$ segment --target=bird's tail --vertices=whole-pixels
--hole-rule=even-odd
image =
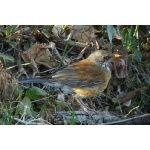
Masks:
[[[46,85],[58,88],[61,88],[63,85],[60,83],[49,80],[48,80],[41,78],[28,78],[24,79],[21,79],[17,81],[20,83],[39,83],[43,85]]]
[[[21,83],[38,83],[42,84],[46,82],[50,82],[51,81],[40,78],[26,78],[24,79],[19,79],[18,82]]]
[[[42,79],[44,78],[27,78],[25,79],[21,79],[17,81],[20,83],[41,83],[39,84],[50,86],[55,88],[59,88],[63,91],[64,91],[65,94],[71,93],[75,93],[74,92],[72,88],[57,81]]]

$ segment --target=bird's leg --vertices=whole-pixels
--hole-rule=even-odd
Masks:
[[[80,98],[75,98],[76,100],[80,105],[83,110],[91,116],[90,112],[88,111],[94,111],[97,115],[98,113],[96,111],[87,107]]]

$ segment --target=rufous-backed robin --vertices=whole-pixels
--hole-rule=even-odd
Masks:
[[[104,91],[106,88],[111,77],[111,72],[108,66],[110,61],[113,59],[120,57],[120,55],[118,54],[112,54],[112,53],[105,50],[97,50],[89,55],[87,58],[78,62],[73,63],[62,69],[58,71],[53,75],[52,74],[52,79],[48,80],[47,80],[40,78],[31,78],[23,79],[18,82],[23,83],[40,83],[46,85],[52,85],[52,82],[55,82],[55,86],[58,87],[62,87],[60,86],[65,85],[75,92],[75,97],[78,98],[85,98],[95,96]],[[80,99],[80,103],[82,103],[83,105],[83,103]]]

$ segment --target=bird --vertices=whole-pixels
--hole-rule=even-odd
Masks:
[[[28,78],[19,80],[20,83],[39,83],[45,85],[53,86],[61,88],[66,90],[73,94],[74,94],[74,96],[85,111],[90,110],[90,109],[86,107],[82,100],[84,98],[92,97],[97,95],[101,93],[106,89],[108,84],[111,77],[111,71],[109,68],[109,63],[113,60],[118,58],[122,55],[117,54],[113,54],[109,51],[103,50],[97,50],[93,52],[87,57],[87,58],[71,64],[64,68],[59,70],[55,73],[52,76],[49,80],[41,78]]]

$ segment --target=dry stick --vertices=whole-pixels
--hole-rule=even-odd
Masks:
[[[16,121],[18,122],[16,123],[21,123],[27,125],[39,125],[37,124],[42,125],[42,123],[33,123],[35,122],[27,123],[29,122],[16,118],[12,118]]]
[[[39,118],[38,119],[34,119],[28,122],[17,118],[15,118],[13,119],[19,123],[21,123],[27,125],[43,125],[42,121],[43,123],[43,119]],[[33,121],[41,121],[41,123],[37,123]],[[50,125],[49,121],[48,123],[47,121],[46,123]],[[13,118],[13,117],[12,116],[12,118]]]
[[[15,57],[16,65],[18,68],[18,73],[17,78],[18,78],[23,74],[25,74],[28,79],[28,76],[26,72],[21,63],[21,47],[19,42],[18,47],[18,49],[16,49]]]
[[[63,64],[63,65],[67,65],[67,64],[63,58],[59,53],[55,46],[55,43],[51,42],[50,41],[50,45],[52,49],[55,54],[60,60]]]
[[[91,36],[90,34],[91,41],[91,43],[92,41],[95,46],[95,48],[99,50],[99,45],[96,39],[95,31],[93,27],[92,26]]]
[[[127,117],[133,110],[138,108],[140,106],[137,106],[135,107],[128,112],[129,113],[124,116]]]
[[[86,45],[79,54],[76,59],[77,60],[81,59],[83,57],[84,51],[91,45]]]
[[[150,114],[145,114],[143,115],[131,118],[121,120],[112,122],[110,123],[104,123],[104,125],[109,125],[114,124],[121,123],[133,120],[134,119],[140,118],[148,116],[150,116]]]

